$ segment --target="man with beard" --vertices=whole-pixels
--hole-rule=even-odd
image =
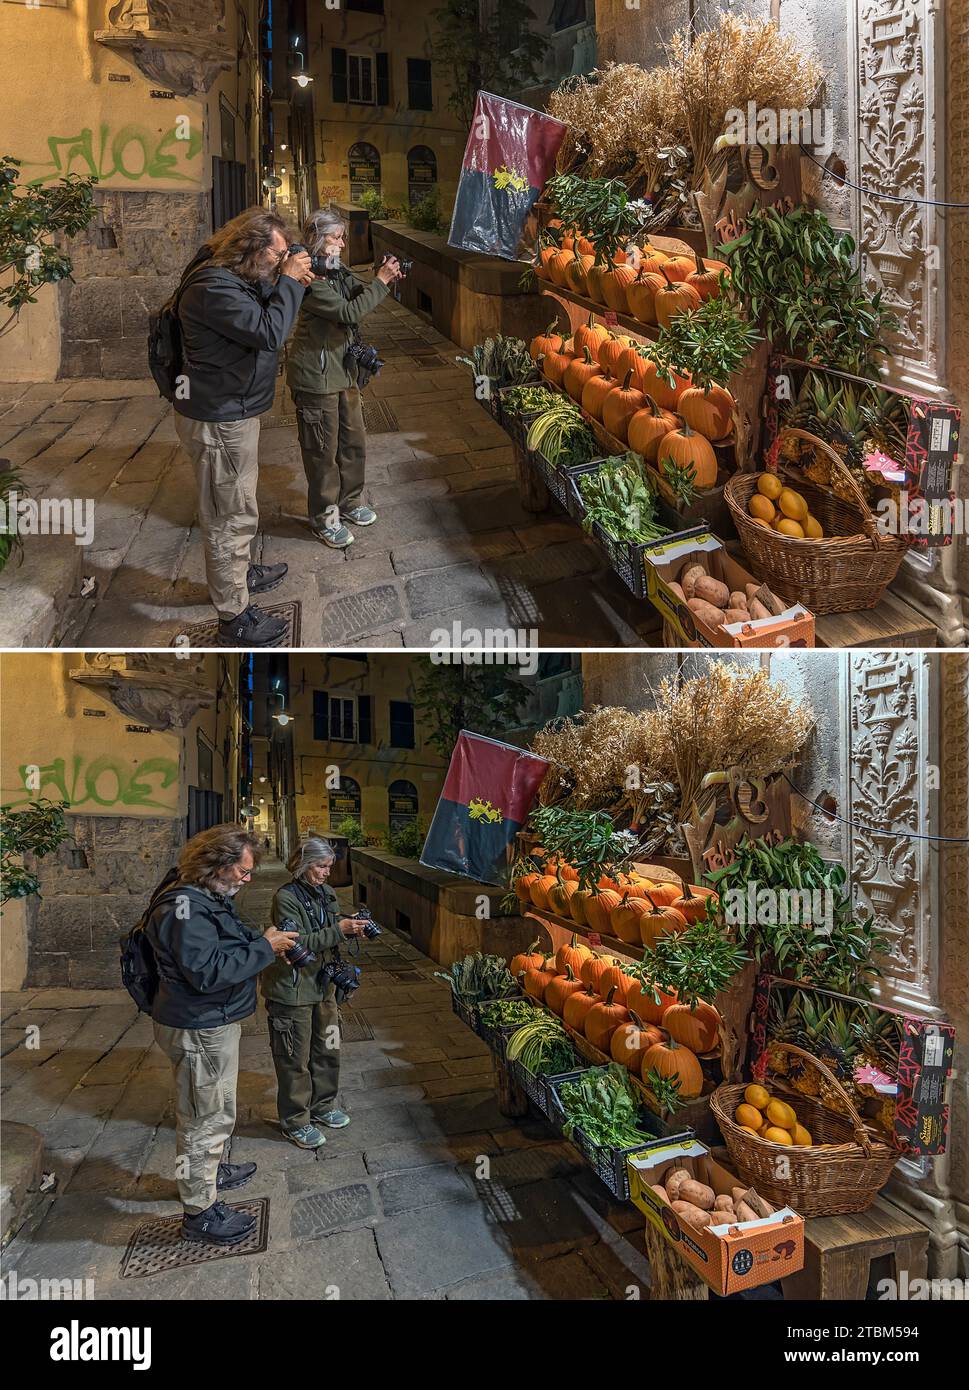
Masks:
[[[224,1149],[234,1130],[241,1021],[256,1010],[256,976],[299,940],[296,933],[284,933],[271,926],[261,933],[243,924],[232,901],[259,862],[258,838],[235,825],[218,825],[191,838],[181,852],[177,870],[156,892],[145,921],[145,932],[158,968],[158,988],[152,1006],[155,1041],[172,1063],[176,1094],[176,1177],[184,1210],[182,1237],[223,1246],[238,1244],[254,1230],[255,1218],[228,1209],[217,1194],[246,1184],[257,1170],[254,1163],[233,1164],[222,1161]]]
[[[257,499],[259,415],[271,408],[275,392],[278,356],[297,318],[306,287],[312,280],[308,253],[289,254],[285,222],[273,211],[252,207],[226,224],[207,241],[186,271],[176,298],[183,362],[174,401],[176,432],[194,466],[198,490],[198,517],[203,536],[209,593],[219,616],[219,645],[250,647],[277,645],[286,634],[286,623],[250,604],[250,596],[278,587],[288,566],[252,564],[249,550],[258,526]]]

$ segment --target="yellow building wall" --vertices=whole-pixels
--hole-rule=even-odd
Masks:
[[[354,12],[323,13],[322,38],[319,29],[312,35],[308,71],[312,74],[317,147],[317,179],[321,204],[350,198],[348,150],[360,141],[371,143],[381,155],[381,187],[384,200],[397,207],[408,206],[407,152],[415,145],[428,145],[436,155],[440,206],[446,215],[451,211],[468,133],[448,107],[449,86],[436,64],[432,71],[433,111],[413,111],[408,108],[407,58],[430,59],[431,12],[440,5],[438,0],[386,0],[384,17]],[[390,105],[382,107],[332,101],[331,63],[333,46],[364,54],[388,53]]]
[[[249,91],[258,92],[257,75],[247,59],[221,73],[205,98],[150,96],[161,85],[145,76],[124,53],[95,42],[93,33],[108,28],[109,0],[74,0],[65,8],[0,2],[0,51],[6,55],[6,72],[0,88],[0,152],[22,160],[21,179],[51,185],[69,173],[97,176],[99,190],[209,192],[212,184],[212,156],[221,152],[220,96],[223,92],[239,113],[244,112]],[[0,338],[0,380],[53,380],[59,363],[60,341],[56,289],[44,285],[34,306],[27,307],[16,330]],[[224,41],[233,55],[238,49],[241,24],[234,5],[226,5]],[[248,161],[242,115],[236,119],[236,159]],[[255,41],[258,26],[256,0],[244,0],[249,33]],[[258,151],[258,106],[255,99],[249,148]]]
[[[313,830],[333,831],[342,814],[330,819],[326,768],[335,766],[359,784],[361,795],[361,823],[368,834],[384,833],[389,821],[387,787],[396,779],[408,779],[417,789],[419,818],[426,824],[433,814],[447,769],[447,761],[422,740],[421,728],[415,718],[415,749],[394,748],[390,744],[389,701],[414,701],[413,674],[416,664],[406,658],[373,656],[365,663],[335,657],[297,657],[291,663],[289,711],[295,715],[294,752],[296,819],[300,834]],[[313,740],[313,691],[324,691],[331,696],[349,698],[362,694],[371,696],[372,742],[367,745],[331,740],[326,742]]]

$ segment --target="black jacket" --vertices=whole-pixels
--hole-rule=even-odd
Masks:
[[[266,412],[273,403],[279,354],[292,329],[303,301],[304,287],[292,277],[281,276],[276,284],[251,284],[230,270],[201,264],[197,258],[187,273],[188,281],[179,298],[178,313],[182,342],[183,372],[188,378],[188,398],[173,401],[176,412],[193,419],[211,421],[237,421]]]
[[[235,911],[232,900],[195,885],[175,884],[159,896],[146,919],[145,931],[156,958],[160,983],[151,1012],[155,1022],[175,1028],[198,1029],[217,1027],[246,1018],[256,1010],[256,976],[275,960],[273,950],[262,934],[245,925]],[[187,899],[188,913],[179,905]]]

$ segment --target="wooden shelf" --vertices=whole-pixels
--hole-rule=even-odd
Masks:
[[[540,294],[558,300],[569,314],[570,325],[574,328],[577,323],[586,319],[590,310],[605,322],[606,318],[614,319],[616,327],[621,327],[624,332],[645,342],[656,342],[659,331],[658,326],[645,324],[630,315],[611,310],[608,306],[588,297],[545,280],[540,282]],[[580,315],[569,312],[567,306],[584,310],[584,314]]]

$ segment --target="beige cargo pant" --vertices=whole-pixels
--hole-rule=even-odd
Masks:
[[[194,420],[175,413],[175,427],[180,441],[192,461],[197,481],[199,522],[203,538],[207,579],[211,600],[221,619],[236,617],[248,606],[247,570],[250,562],[250,548],[258,526],[257,500],[259,417],[225,423]]]
[[[234,1130],[241,1024],[235,1023],[207,1029],[177,1029],[154,1022],[155,1041],[172,1063],[175,1087],[176,1131],[176,1177],[180,1199],[187,1213],[194,1214],[207,1209],[217,1200],[217,1173],[225,1145]]]

